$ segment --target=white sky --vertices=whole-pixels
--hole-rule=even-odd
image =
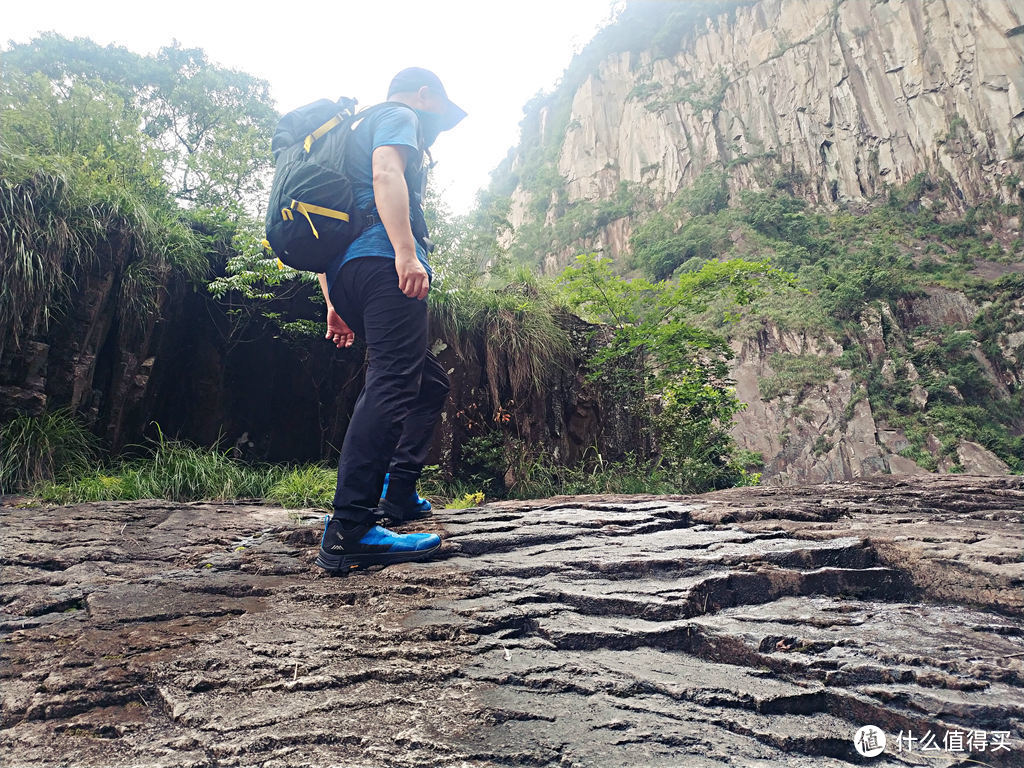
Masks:
[[[517,142],[523,104],[540,90],[551,90],[574,54],[611,16],[612,0],[342,0],[334,2],[228,2],[188,0],[143,3],[120,0],[53,0],[9,3],[0,19],[0,41],[26,42],[42,31],[55,31],[67,37],[85,36],[103,45],[113,43],[145,55],[177,40],[185,47],[202,47],[214,63],[247,72],[270,82],[277,109],[283,112],[319,98],[356,97],[362,107],[384,100],[391,77],[405,66],[423,66],[438,73],[451,99],[470,114],[452,131],[441,135],[432,149],[437,165],[432,179],[455,214],[471,209],[477,190],[487,185],[491,171]]]

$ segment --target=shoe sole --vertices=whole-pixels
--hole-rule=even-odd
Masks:
[[[432,509],[421,513],[404,514],[400,508],[381,498],[377,508],[378,516],[382,519],[387,519],[397,523],[414,522],[423,520],[432,517]]]
[[[396,563],[417,561],[428,558],[441,549],[441,542],[429,549],[403,552],[338,555],[332,555],[321,549],[316,560],[316,565],[335,575],[343,575],[347,572],[372,565],[388,565]]]

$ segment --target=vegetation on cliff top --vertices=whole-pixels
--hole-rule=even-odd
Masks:
[[[67,292],[84,283],[89,270],[101,257],[115,261],[123,272],[116,320],[132,326],[155,315],[158,293],[169,269],[196,283],[218,262],[217,241],[230,240],[232,230],[247,218],[246,206],[262,195],[262,175],[269,167],[269,137],[277,116],[268,103],[266,82],[210,64],[201,50],[167,47],[154,56],[140,56],[120,48],[49,34],[4,52],[4,65],[0,73],[0,101],[4,110],[4,132],[0,152],[0,303],[0,354],[61,316]]]
[[[729,192],[728,170],[709,169],[665,206],[645,213],[643,206],[621,206],[621,193],[611,200],[576,208],[607,209],[619,202],[620,215],[635,218],[628,259],[614,269],[644,273],[653,280],[683,285],[711,264],[763,259],[793,275],[797,291],[771,291],[737,315],[731,306],[711,304],[696,325],[729,338],[744,338],[759,332],[767,321],[779,328],[838,341],[845,351],[839,361],[813,356],[774,355],[770,365],[776,373],[760,382],[763,399],[792,398],[795,413],[801,400],[835,378],[838,365],[850,368],[861,390],[878,422],[905,435],[910,446],[901,452],[927,469],[961,469],[956,451],[964,439],[982,444],[1015,471],[1024,471],[1024,391],[1018,382],[1022,352],[1008,341],[1024,329],[1024,277],[1015,270],[1024,258],[1024,242],[1003,224],[1021,219],[1022,205],[994,203],[974,207],[961,214],[945,209],[949,189],[943,182],[921,175],[871,205],[841,206],[835,211],[816,210],[789,191],[790,181],[782,178],[766,189]],[[937,325],[916,319],[913,308],[938,289],[962,293],[983,309],[972,323]],[[573,242],[574,234],[525,224],[522,241],[506,255],[533,263]],[[884,352],[868,354],[864,324],[881,323]],[[575,230],[577,242],[596,230]]]

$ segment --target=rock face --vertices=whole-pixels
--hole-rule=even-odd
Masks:
[[[919,475],[930,471],[903,454],[912,446],[905,433],[885,421],[873,409],[863,383],[838,361],[845,348],[832,338],[784,329],[767,321],[749,338],[733,340],[731,373],[736,383],[736,396],[748,406],[736,415],[732,433],[739,447],[759,453],[765,460],[762,482],[772,485],[828,482],[882,474]],[[916,408],[923,411],[929,400],[923,376],[941,374],[941,361],[931,370],[918,370],[908,358],[916,342],[910,336],[919,326],[970,331],[981,309],[962,292],[933,286],[922,296],[902,299],[893,307],[869,308],[862,313],[859,334],[845,342],[854,350],[862,350],[871,366],[880,367],[884,387],[895,396],[897,377],[910,383],[910,399]],[[997,335],[998,344],[986,349],[976,340],[971,340],[970,355],[978,363],[979,377],[993,397],[1004,400],[1024,382],[1023,349],[1006,333]],[[1005,462],[984,446],[969,440],[960,440],[953,451],[944,449],[937,437],[929,435],[924,451],[938,471],[963,471],[969,474],[1006,475],[1011,471]],[[810,360],[821,369],[820,380],[810,382],[798,392],[772,393],[770,385],[778,373],[772,366],[789,360]],[[1024,305],[1017,299],[1015,313],[1024,315]]]
[[[871,765],[1024,765],[1024,535],[1024,482],[1019,478],[931,477],[780,489],[736,489],[698,497],[569,497],[440,513],[429,526],[446,537],[442,555],[434,561],[328,578],[312,565],[320,529],[315,514],[255,506],[148,502],[82,505],[58,509],[3,509],[1,742],[7,765],[172,766],[624,766],[841,766],[860,762],[852,737],[863,724],[885,731],[889,746]],[[920,740],[934,737],[963,751],[925,751]]]
[[[663,202],[693,182],[706,167],[729,168],[730,183],[738,188],[757,188],[782,176],[796,180],[800,195],[819,203],[867,200],[923,172],[949,180],[948,203],[957,208],[995,199],[1013,203],[1017,193],[1006,180],[1021,178],[1024,159],[1024,12],[1016,0],[891,0],[763,0],[707,22],[685,38],[677,55],[659,58],[650,52],[609,54],[571,96],[571,112],[556,164],[569,200],[609,200],[621,181],[641,183]],[[521,189],[512,195],[511,222],[516,228],[530,217],[531,196]],[[610,228],[601,240],[614,257],[625,238]],[[562,140],[556,130],[539,130],[540,142]]]
[[[67,408],[77,412],[115,449],[140,434],[147,418],[139,411],[149,390],[162,327],[157,321],[160,311],[172,311],[184,294],[184,287],[165,266],[157,277],[162,283],[154,293],[155,310],[134,322],[125,319],[118,305],[123,299],[122,281],[126,270],[126,254],[98,244],[88,267],[81,270],[69,295],[56,297],[51,311],[58,319],[47,329],[37,327],[19,346],[0,338],[0,422],[21,413],[37,414],[47,409]]]
[[[879,441],[879,429],[867,400],[856,396],[863,392],[850,371],[839,368],[836,362],[843,348],[831,340],[823,341],[768,325],[753,338],[732,344],[736,355],[732,368],[738,398],[748,407],[737,415],[733,433],[740,447],[760,453],[765,459],[764,482],[774,484],[826,482],[878,474],[925,474],[913,461],[895,455],[908,443],[889,446]],[[809,396],[800,398],[792,394],[770,398],[761,390],[774,374],[770,362],[777,355],[823,357],[830,367],[830,380],[818,384]]]
[[[660,209],[708,170],[724,171],[731,192],[780,185],[820,207],[859,210],[921,173],[940,181],[936,195],[920,204],[956,212],[981,203],[1018,203],[1024,193],[1024,8],[1014,0],[760,0],[707,20],[665,42],[673,17],[650,39],[622,45],[628,26],[598,36],[555,92],[527,111],[521,145],[508,162],[510,245],[534,243],[542,221],[554,244],[543,253],[543,271],[556,275],[581,251],[599,251],[623,264],[635,222],[646,208]],[[987,302],[937,285],[925,294],[866,309],[849,339],[833,339],[778,327],[771,322],[733,344],[732,374],[747,409],[737,415],[733,434],[740,446],[764,456],[763,481],[773,484],[823,482],[882,474],[914,475],[931,470],[1003,475],[1009,466],[976,439],[954,446],[929,433],[926,444],[879,416],[877,380],[869,393],[864,382],[879,372],[886,385],[905,379],[914,383],[899,414],[920,415],[940,401],[933,391],[939,365],[917,370],[908,361],[923,336],[914,330],[952,328],[975,335]],[[981,399],[949,391],[956,405],[1007,400],[1022,385],[1020,304],[993,344],[970,343],[986,393]],[[798,392],[769,393],[764,384],[780,374],[774,364],[798,358],[828,371]],[[1021,264],[978,261],[970,275],[992,280],[1020,270]],[[869,358],[855,373],[839,364],[840,354],[862,352]],[[1019,243],[1019,217],[1005,221],[1005,240]],[[580,211],[613,212],[572,228],[555,224],[583,220]],[[538,157],[555,159],[537,171]],[[1012,432],[1019,436],[1024,422],[1014,421]]]

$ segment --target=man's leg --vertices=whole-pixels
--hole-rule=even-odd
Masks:
[[[334,501],[335,516],[355,522],[365,522],[372,518],[379,496],[383,480],[403,430],[403,424],[416,407],[427,350],[427,318],[425,302],[407,297],[400,292],[393,264],[383,259],[366,258],[356,260],[346,266],[341,277],[349,294],[361,293],[363,337],[368,347],[369,362],[364,387],[352,415],[341,452],[337,490]]]
[[[346,264],[338,278],[336,308],[352,329],[365,340],[370,354],[365,383],[347,429],[340,457],[333,518],[325,529],[318,564],[333,571],[374,562],[392,562],[428,556],[440,546],[440,538],[431,534],[411,534],[399,536],[374,525],[374,515],[384,476],[409,413],[419,391],[427,340],[426,303],[401,294],[393,261],[365,257]]]
[[[436,424],[446,402],[450,387],[448,375],[444,368],[432,353],[427,351],[418,396],[406,419],[389,468],[390,477],[387,499],[401,503],[415,494],[415,486],[427,458]]]

